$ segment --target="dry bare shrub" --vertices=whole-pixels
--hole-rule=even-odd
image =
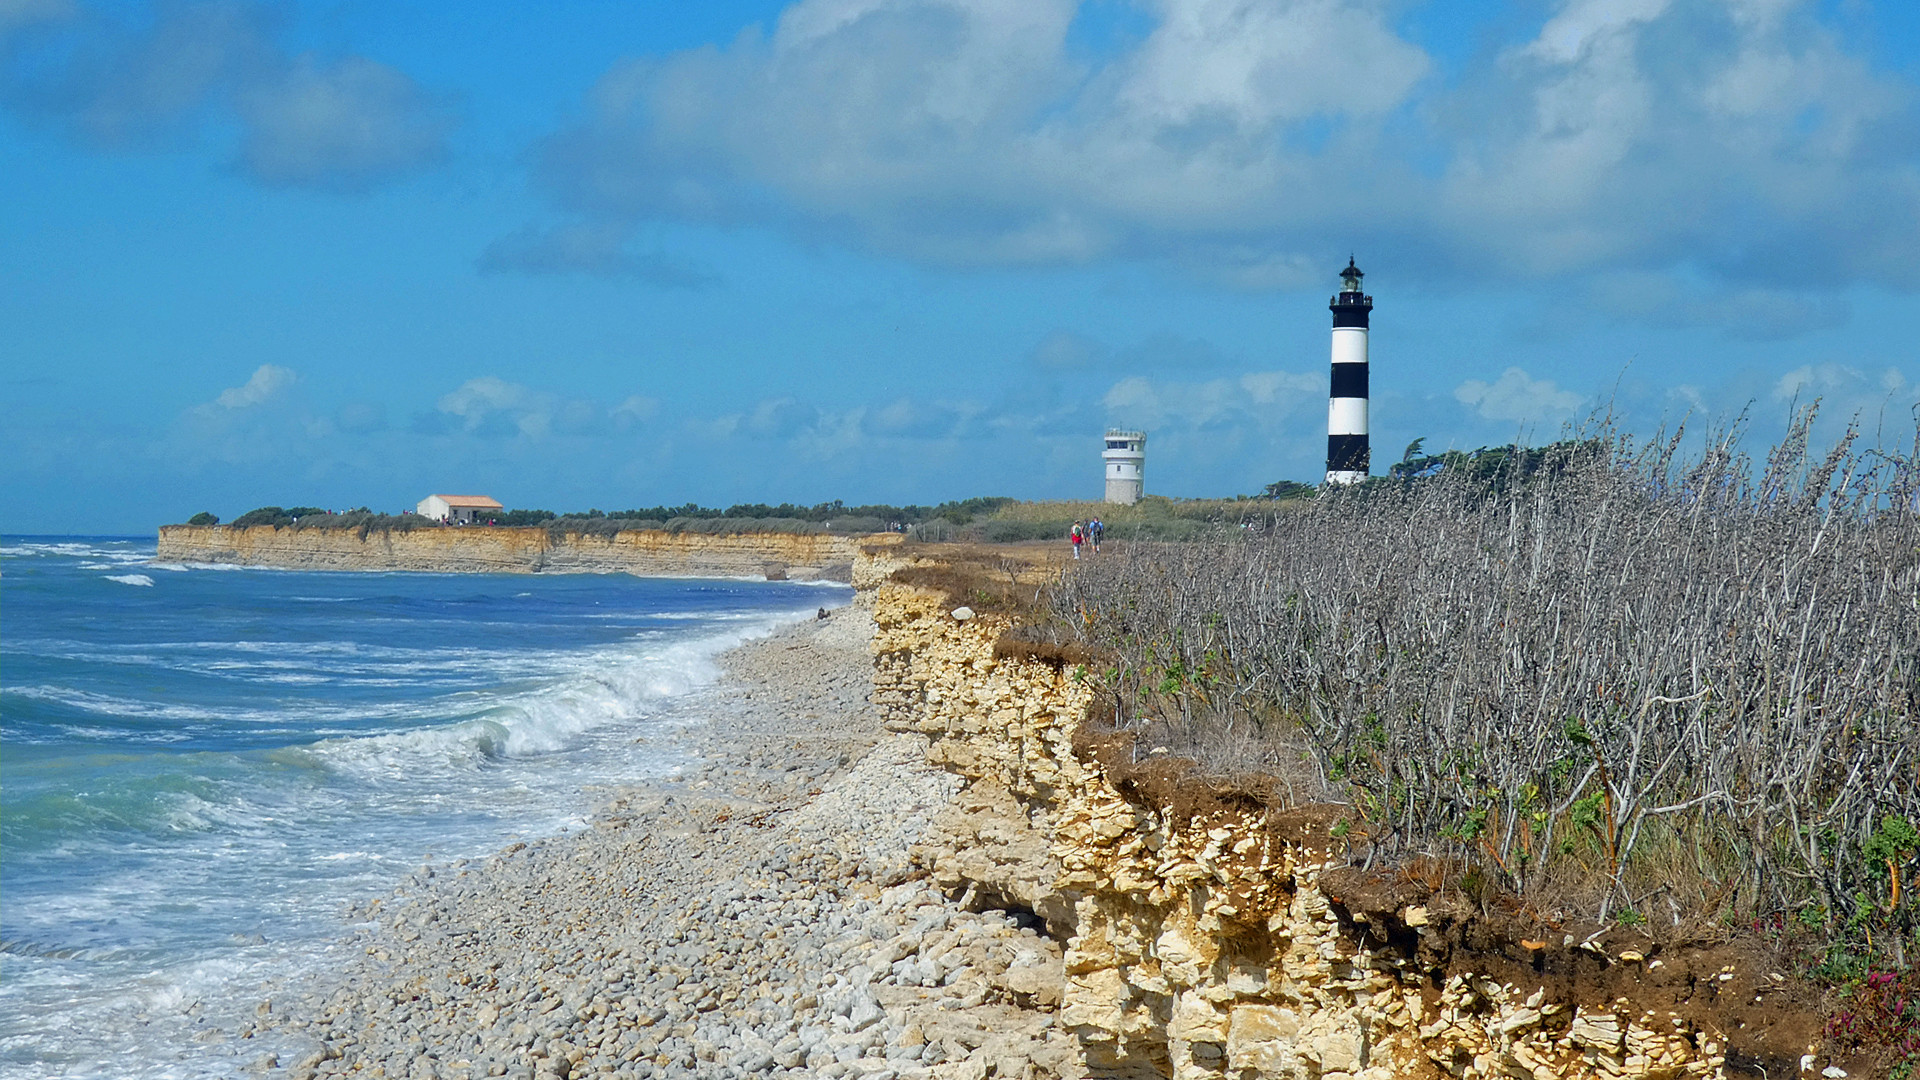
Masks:
[[[1374,858],[1475,859],[1537,905],[1630,919],[1798,910],[1841,938],[1913,939],[1913,901],[1899,891],[1920,871],[1920,853],[1899,839],[1898,823],[1920,823],[1920,427],[1911,454],[1859,450],[1853,431],[1827,456],[1809,454],[1810,409],[1797,414],[1784,441],[1756,463],[1740,449],[1740,425],[1711,436],[1698,459],[1682,459],[1679,434],[1639,443],[1601,426],[1566,444],[1530,479],[1449,475],[1322,494],[1260,535],[1232,535],[1192,544],[1145,544],[1072,566],[1053,595],[1054,615],[1120,658],[1105,669],[1118,728],[1143,727],[1229,769],[1302,752],[1366,822]]]

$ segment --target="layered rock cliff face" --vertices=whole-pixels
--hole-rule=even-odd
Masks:
[[[283,528],[173,525],[159,530],[158,561],[218,563],[309,570],[549,573],[622,572],[646,576],[751,577],[846,580],[860,539],[826,534],[712,534],[633,530],[607,536],[570,534],[555,538],[545,528],[433,527],[400,532]]]
[[[1768,993],[1768,975],[1702,967],[1701,959],[1661,958],[1593,938],[1473,943],[1430,890],[1359,892],[1334,807],[1275,813],[1255,801],[1199,797],[1181,806],[1143,793],[1131,746],[1081,730],[1093,694],[1074,665],[1020,655],[1001,641],[1010,618],[961,610],[947,593],[893,582],[903,558],[880,552],[855,563],[855,585],[876,616],[874,697],[891,729],[924,733],[932,757],[965,779],[966,788],[920,857],[941,884],[987,905],[1031,910],[1065,943],[1065,987],[1056,1022],[1075,1036],[1086,1067],[1096,1075],[1211,1079],[1387,1080],[1392,1077],[1661,1078],[1762,1074],[1729,1071],[1725,1031],[1739,1020],[1704,1024],[1682,1003],[1710,993],[1741,1004]],[[1768,1060],[1771,1076],[1805,1074],[1797,1057]]]

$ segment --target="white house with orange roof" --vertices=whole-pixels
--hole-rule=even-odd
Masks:
[[[434,520],[457,524],[475,524],[496,516],[503,510],[503,504],[489,497],[464,495],[433,494],[417,503],[416,513]]]

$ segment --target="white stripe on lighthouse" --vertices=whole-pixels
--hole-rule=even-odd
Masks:
[[[1359,435],[1368,434],[1368,398],[1339,397],[1330,399],[1329,408],[1328,433],[1332,435]]]
[[[1364,328],[1343,327],[1332,330],[1332,363],[1368,363],[1368,330]]]

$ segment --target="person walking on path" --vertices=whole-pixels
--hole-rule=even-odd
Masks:
[[[1081,523],[1077,521],[1071,526],[1069,539],[1072,546],[1073,558],[1079,560],[1081,548],[1084,538],[1083,527]]]
[[[1089,523],[1088,532],[1088,537],[1091,543],[1093,553],[1098,555],[1104,532],[1104,523],[1096,517]]]

